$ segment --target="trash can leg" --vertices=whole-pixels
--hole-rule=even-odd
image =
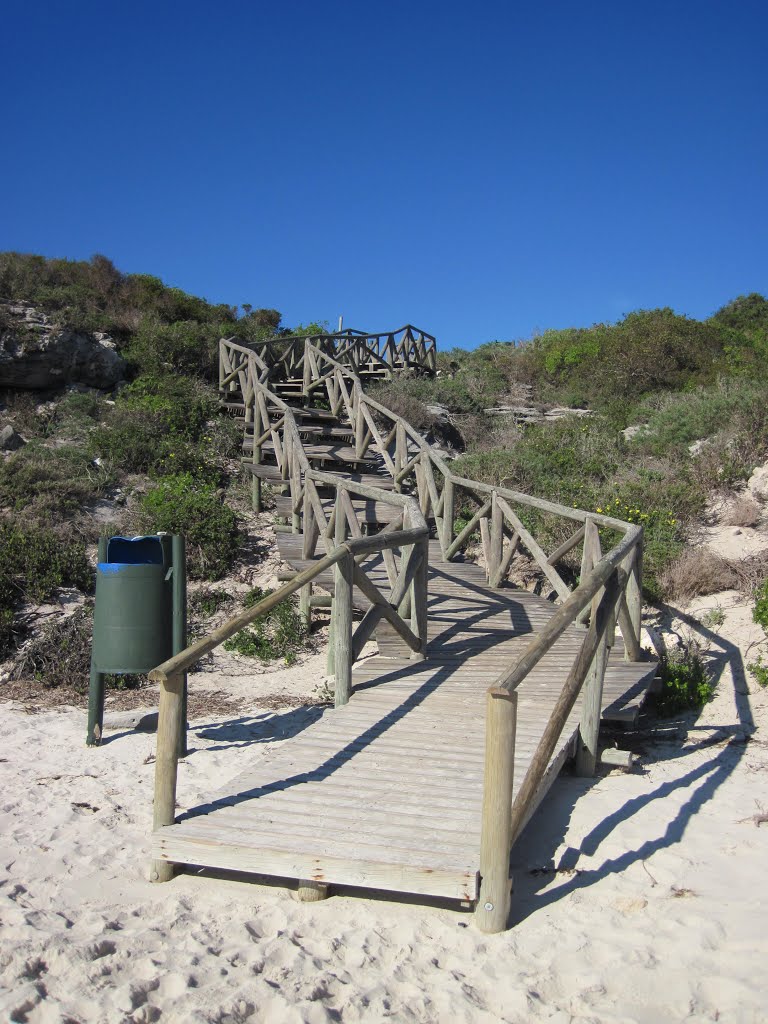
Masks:
[[[90,673],[89,690],[88,723],[86,740],[87,746],[97,746],[101,743],[103,728],[104,705],[105,693],[104,674],[99,672],[92,660]]]

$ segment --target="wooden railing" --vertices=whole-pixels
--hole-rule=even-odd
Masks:
[[[287,336],[250,343],[248,347],[264,365],[270,368],[272,379],[306,377],[305,353],[310,350],[330,357],[355,372],[378,371],[387,376],[396,370],[408,369],[431,374],[436,371],[436,342],[434,337],[409,324],[394,331],[372,334],[351,330],[330,334],[303,335]]]
[[[428,525],[413,496],[365,485],[311,468],[292,409],[261,382],[270,370],[258,355],[230,340],[221,342],[222,387],[241,389],[246,407],[246,422],[254,425],[254,454],[267,437],[272,438],[278,463],[302,513],[303,536],[302,555],[313,563],[280,588],[153,670],[149,677],[160,685],[160,697],[155,779],[154,828],[174,822],[178,758],[183,727],[183,675],[208,652],[297,592],[303,617],[309,619],[313,581],[332,568],[334,593],[331,620],[331,658],[336,707],[350,700],[352,667],[382,617],[388,621],[416,660],[426,657],[427,615]],[[365,536],[355,511],[352,494],[394,506],[394,516],[386,528],[373,536]],[[388,591],[376,585],[366,570],[366,559],[381,553],[389,585]],[[353,594],[356,587],[370,605],[355,629],[353,625]],[[173,866],[159,860],[152,865],[152,880],[163,881],[171,877]],[[317,488],[331,489],[334,494],[333,511],[327,516]],[[315,562],[318,544],[325,548],[325,555]]]
[[[416,657],[425,656],[427,635],[428,520],[433,519],[443,559],[453,560],[478,537],[489,585],[500,587],[524,552],[547,582],[559,607],[519,658],[486,693],[486,749],[480,859],[480,894],[475,914],[478,927],[491,933],[505,927],[510,905],[509,857],[511,844],[530,816],[557,742],[579,695],[584,690],[576,763],[579,774],[594,775],[604,673],[618,621],[627,661],[641,661],[642,528],[608,516],[568,507],[507,488],[461,478],[409,423],[364,393],[359,374],[360,336],[350,332],[343,335],[290,339],[278,354],[221,341],[221,386],[243,394],[247,429],[253,432],[252,463],[260,464],[265,443],[270,442],[282,486],[290,496],[291,528],[303,534],[303,558],[312,559],[320,542],[327,553],[283,588],[151,674],[162,685],[156,783],[156,826],[172,823],[179,722],[181,673],[202,655],[297,590],[303,614],[310,615],[312,580],[333,565],[335,589],[332,617],[332,645],[337,705],[349,700],[352,664],[382,616],[388,620]],[[302,443],[300,427],[290,406],[269,389],[270,381],[295,377],[299,370],[306,399],[320,391],[335,416],[348,421],[357,460],[373,450],[394,484],[394,492],[312,469]],[[518,687],[567,629],[580,628],[583,639],[526,774],[512,803]],[[389,526],[370,537],[363,537],[351,494],[398,506]],[[548,555],[535,535],[532,520],[545,515],[569,525]],[[359,565],[361,558],[374,551],[382,553],[391,590],[383,595]],[[371,605],[352,633],[352,590],[356,585]],[[317,489],[331,489],[336,497],[329,516]],[[579,583],[572,587],[558,567],[566,560]],[[465,521],[456,529],[457,504],[465,509]],[[254,474],[254,505],[260,504],[260,487]],[[157,862],[158,877],[168,875],[169,865]],[[369,339],[390,336],[364,336],[365,351],[374,352]],[[600,530],[613,544],[604,554]]]

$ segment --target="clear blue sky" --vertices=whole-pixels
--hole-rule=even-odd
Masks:
[[[101,251],[126,272],[146,272],[211,300],[279,308],[287,324],[345,316],[345,324],[376,331],[412,322],[436,334],[442,347],[526,337],[534,330],[616,319],[631,309],[665,305],[702,318],[739,293],[768,290],[768,78],[765,56],[768,10],[765,0],[633,2],[399,2],[137,2],[5,0],[0,81],[3,151],[0,163],[0,248],[82,259]]]

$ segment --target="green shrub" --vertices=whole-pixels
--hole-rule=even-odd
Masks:
[[[0,254],[0,297],[28,301],[48,313],[60,324],[86,331],[104,330],[112,334],[124,345],[137,333],[141,336],[131,356],[137,369],[155,369],[165,361],[177,368],[211,368],[209,336],[231,334],[237,321],[235,308],[224,305],[214,305],[178,289],[166,287],[160,279],[149,275],[123,275],[105,256],[97,255],[87,262],[45,258],[40,256],[7,252]],[[194,326],[169,338],[163,335],[162,327],[179,321],[192,325],[209,325],[211,332],[195,332]],[[206,344],[197,351],[194,342],[202,337]],[[152,346],[153,333],[157,328],[157,344]]]
[[[479,481],[504,486],[571,506],[589,508],[599,501],[600,488],[614,476],[623,454],[624,442],[620,434],[599,418],[587,420],[574,416],[549,424],[527,427],[518,442],[511,446],[462,455],[453,464],[457,474]]]
[[[283,658],[288,666],[295,662],[297,653],[305,643],[307,635],[307,629],[297,610],[295,601],[289,598],[274,607],[270,612],[236,634],[224,643],[224,649],[249,657],[256,657],[265,662]],[[249,609],[273,592],[255,587],[245,598],[244,606]]]
[[[140,500],[140,527],[148,533],[162,531],[184,534],[187,542],[190,576],[214,580],[223,576],[232,565],[236,553],[238,537],[237,517],[233,511],[225,505],[215,487],[197,480],[189,472],[165,477]]]
[[[113,481],[110,472],[102,466],[96,465],[86,451],[76,445],[63,445],[56,447],[45,447],[40,441],[33,441],[0,464],[0,503],[24,514],[27,519],[46,523],[64,521],[80,510],[84,504],[103,495]]]
[[[86,590],[91,586],[91,571],[86,560],[84,544],[73,541],[51,529],[0,519],[0,651],[7,650],[12,643],[14,612],[17,606],[25,601],[41,602],[50,599],[60,587],[71,586]]]
[[[218,323],[201,322],[196,320],[181,320],[165,324],[157,317],[147,317],[142,320],[125,352],[129,365],[145,373],[160,374],[174,372],[199,376],[213,381],[218,365],[218,343],[223,334],[232,334],[232,327]]]
[[[89,441],[91,450],[122,471],[163,476],[188,473],[205,483],[218,484],[222,476],[221,457],[232,452],[237,425],[222,427],[217,420],[211,421],[217,414],[217,401],[211,390],[198,381],[184,376],[146,375],[139,378],[122,393],[103,426],[94,431]]]
[[[706,671],[700,651],[695,645],[668,654],[661,662],[660,669],[662,689],[657,698],[656,707],[659,714],[664,717],[671,716],[687,710],[699,708],[713,698],[714,690]]]
[[[120,393],[119,402],[123,407],[160,417],[167,430],[173,433],[190,437],[198,437],[208,421],[218,415],[218,403],[216,394],[199,380],[178,374],[171,375],[145,374],[135,380]]]
[[[765,579],[755,593],[755,605],[753,609],[753,619],[762,629],[768,638],[768,579]],[[747,667],[760,685],[764,687],[768,686],[768,666],[764,662],[763,656],[759,655],[754,662],[749,663]]]
[[[217,590],[209,587],[205,587],[190,594],[188,604],[191,617],[199,619],[206,619],[210,618],[223,608],[232,603],[233,599],[231,595],[221,590]]]
[[[686,459],[691,442],[724,436],[730,440],[737,437],[749,441],[752,450],[764,448],[768,439],[768,412],[766,408],[766,389],[763,383],[741,378],[731,379],[722,378],[715,386],[677,393],[650,396],[637,408],[635,416],[648,425],[631,443],[631,449],[645,451],[657,456],[672,455]]]

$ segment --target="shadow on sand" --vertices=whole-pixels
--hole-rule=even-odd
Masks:
[[[512,852],[512,871],[515,884],[510,922],[512,926],[574,892],[580,890],[680,842],[690,820],[712,797],[741,761],[755,727],[748,695],[745,667],[740,649],[681,611],[669,609],[676,619],[681,620],[704,647],[713,682],[722,686],[730,671],[736,721],[722,726],[696,726],[697,712],[662,723],[678,727],[677,738],[671,742],[645,741],[647,763],[677,761],[712,750],[703,762],[697,756],[695,768],[671,780],[662,782],[649,792],[631,799],[597,825],[583,839],[578,848],[569,847],[555,860],[569,825],[576,801],[596,783],[596,779],[560,778],[521,835]],[[601,845],[617,827],[648,806],[674,794],[686,796],[683,803],[671,818],[659,813],[660,825],[657,835],[650,835],[637,848],[628,850],[617,857],[607,857],[599,868],[578,869],[581,856],[598,857]],[[565,877],[560,885],[548,889],[553,876],[562,871]],[[647,716],[639,731],[641,735],[646,727],[661,723]],[[691,744],[689,735],[701,732],[701,738]],[[626,733],[626,740],[632,742],[632,732]]]

